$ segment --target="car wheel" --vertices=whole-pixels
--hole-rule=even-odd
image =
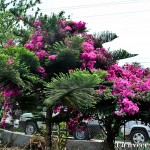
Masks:
[[[75,132],[73,134],[74,138],[78,140],[89,140],[89,131],[88,133],[87,129],[77,128]]]
[[[25,130],[25,134],[30,135],[32,135],[36,133],[37,131],[37,127],[36,123],[32,122],[27,122],[25,125],[24,132]]]
[[[130,135],[130,139],[132,143],[139,144],[143,143],[148,140],[148,136],[146,132],[142,130],[135,130],[133,131],[132,131]]]

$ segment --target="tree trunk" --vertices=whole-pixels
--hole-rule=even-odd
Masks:
[[[52,130],[51,122],[52,114],[52,108],[51,107],[47,107],[46,114],[46,150],[51,150],[52,148],[52,138],[51,140]]]
[[[106,128],[107,136],[105,143],[106,142],[108,146],[107,150],[115,150],[115,137],[113,129],[111,126],[111,124],[107,124]]]

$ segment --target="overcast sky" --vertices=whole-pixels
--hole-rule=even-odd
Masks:
[[[140,54],[134,58],[132,58],[121,61],[120,65],[125,62],[140,62],[145,67],[150,67],[150,0],[74,0],[41,0],[43,4],[39,5],[42,12],[46,14],[50,14],[53,12],[57,13],[63,10],[65,11],[66,16],[70,15],[72,20],[77,21],[82,21],[86,22],[90,33],[103,31],[108,30],[116,33],[120,37],[115,40],[104,45],[105,49],[106,48],[110,47],[110,50],[113,50],[121,48],[126,50],[131,53]]]

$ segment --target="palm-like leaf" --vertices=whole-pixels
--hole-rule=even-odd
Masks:
[[[97,87],[101,82],[102,81],[96,73],[91,74],[87,71],[86,70],[82,71],[81,70],[77,70],[73,72],[71,72],[68,74],[61,74],[55,78],[53,78],[51,82],[47,85],[46,92],[45,90],[46,98],[45,103],[48,105],[53,105],[55,102],[60,101],[66,102],[67,104],[76,106],[77,108],[81,108],[92,107],[95,102],[92,94],[94,91],[94,87]]]

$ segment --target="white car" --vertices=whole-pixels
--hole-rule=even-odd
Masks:
[[[139,144],[141,144],[147,141],[150,137],[150,124],[147,124],[140,121],[129,121],[124,124],[126,125],[121,127],[121,131],[123,134],[124,135],[129,137],[132,143]]]
[[[41,126],[45,126],[45,120],[44,122],[45,116],[46,115],[34,115],[31,113],[24,113],[20,116],[19,123],[19,127],[23,128],[23,129],[25,133],[25,134],[32,135],[35,133],[40,131]]]

